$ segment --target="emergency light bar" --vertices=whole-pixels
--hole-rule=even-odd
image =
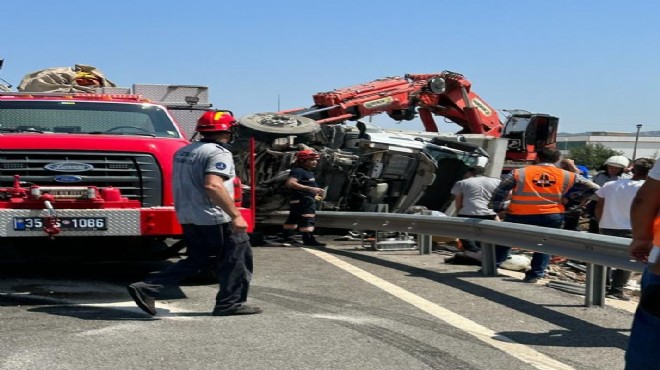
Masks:
[[[47,93],[25,92],[0,92],[0,97],[17,98],[29,98],[35,96],[50,98],[84,100],[97,101],[101,100],[108,101],[116,100],[120,101],[143,102],[151,102],[151,100],[145,98],[141,95],[129,94],[109,94],[87,93]]]

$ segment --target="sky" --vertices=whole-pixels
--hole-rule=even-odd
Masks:
[[[495,109],[520,109],[559,116],[560,132],[574,133],[592,131],[636,132],[636,124],[643,124],[642,131],[660,131],[660,1],[490,0],[451,1],[439,0],[376,1],[364,0],[321,2],[306,0],[257,1],[245,0],[228,2],[216,0],[178,1],[51,1],[3,1],[0,10],[4,31],[0,40],[0,58],[5,61],[0,77],[17,86],[25,74],[47,68],[88,64],[96,67],[120,87],[140,83],[206,85],[214,107],[231,110],[239,117],[253,113],[310,107],[315,93],[356,85],[385,77],[448,70],[461,73],[472,83],[472,90]],[[381,114],[372,120],[378,126],[408,130],[423,130],[420,121],[398,123]],[[437,119],[443,132],[457,132],[460,126]]]

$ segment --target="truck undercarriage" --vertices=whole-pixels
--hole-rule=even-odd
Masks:
[[[448,188],[461,178],[468,167],[487,164],[488,154],[476,145],[461,142],[461,136],[453,135],[438,136],[432,140],[405,134],[388,132],[361,122],[354,126],[344,124],[318,125],[312,120],[297,116],[271,114],[266,118],[262,115],[243,117],[241,123],[258,120],[267,123],[264,130],[257,132],[254,124],[243,125],[234,147],[237,158],[237,169],[242,178],[249,178],[249,152],[246,148],[249,137],[258,138],[255,153],[257,215],[270,212],[288,209],[288,191],[284,186],[291,163],[297,150],[310,147],[318,151],[322,157],[315,172],[317,182],[326,189],[326,195],[319,205],[319,209],[337,211],[366,211],[405,212],[412,206],[421,205],[433,210],[445,211],[452,200]],[[433,196],[425,196],[427,189],[435,189]],[[275,127],[279,122],[281,127]]]

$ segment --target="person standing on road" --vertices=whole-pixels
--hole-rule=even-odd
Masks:
[[[599,186],[579,175],[559,168],[555,164],[562,158],[558,149],[546,148],[538,152],[536,164],[514,170],[503,179],[493,194],[491,201],[491,208],[503,217],[505,221],[553,228],[561,228],[564,216],[564,207],[562,199],[567,192],[572,189],[583,189],[590,190],[583,192],[584,196],[592,196],[589,191],[593,192],[597,190]],[[550,260],[550,256],[544,253],[534,252],[531,264],[531,270],[527,271],[523,282],[535,283],[543,277]],[[511,247],[501,246],[496,246],[496,261],[497,267],[508,258]],[[504,210],[503,204],[510,192],[510,205]]]
[[[594,177],[592,181],[601,187],[608,182],[615,181],[621,178],[630,178],[631,176],[625,172],[631,162],[624,156],[616,155],[608,158],[604,163],[601,169]],[[597,198],[593,198],[587,205],[587,213],[589,217],[589,232],[599,234],[599,223],[595,215],[595,211],[597,203]]]
[[[601,234],[628,238],[632,237],[630,214],[631,204],[638,190],[644,183],[655,160],[642,158],[634,161],[632,170],[633,178],[625,178],[605,183],[596,193],[598,200],[595,211],[595,215],[598,220]],[[608,281],[610,286],[607,293],[608,297],[627,301],[631,299],[624,294],[624,287],[630,278],[631,272],[619,269],[612,270],[608,268]]]
[[[232,141],[236,123],[234,117],[227,111],[210,111],[204,113],[197,123],[196,130],[203,137],[200,141],[191,143],[177,151],[174,156],[173,171],[173,191],[176,215],[183,228],[183,236],[187,249],[187,257],[177,262],[161,272],[128,286],[129,293],[139,307],[150,315],[156,315],[155,299],[164,286],[175,284],[206,269],[215,261],[220,288],[212,315],[219,316],[257,314],[262,312],[261,308],[245,305],[253,268],[252,253],[247,232],[247,223],[236,206],[233,199],[235,170],[232,154],[228,149],[228,144]]]
[[[630,246],[630,255],[633,259],[647,263],[641,282],[641,297],[634,318],[628,345],[625,356],[627,370],[660,369],[660,304],[660,164],[660,157],[658,157],[644,184],[638,191],[632,203],[630,214],[632,230],[632,240]]]
[[[602,186],[606,183],[611,181],[615,181],[622,177],[627,178],[632,177],[625,173],[625,169],[630,165],[629,159],[624,156],[617,155],[609,157],[604,163],[603,166],[599,172],[595,175],[592,181],[596,183],[597,185]]]
[[[563,203],[565,208],[563,229],[568,230],[578,231],[580,221],[584,208],[584,206],[588,199],[582,200],[580,194],[574,190],[572,190],[567,193],[563,199]],[[560,162],[559,167],[570,172],[582,175],[584,178],[589,179],[588,170],[583,166],[584,170],[575,165],[574,160],[564,157]]]
[[[317,241],[314,236],[316,207],[316,200],[324,195],[324,190],[318,186],[315,179],[314,170],[318,164],[320,156],[314,149],[304,149],[297,152],[295,161],[285,185],[285,186],[291,190],[289,215],[283,226],[283,242],[298,243],[293,237],[297,227],[303,238],[303,245],[307,246],[324,247],[326,244]]]
[[[463,217],[492,220],[496,220],[497,214],[488,207],[489,202],[495,189],[496,189],[500,182],[499,178],[484,177],[485,167],[469,167],[466,172],[463,179],[455,183],[451,190],[451,194],[454,195],[455,205],[458,217]],[[473,258],[480,259],[481,246],[480,242],[466,239],[460,239],[465,255]]]

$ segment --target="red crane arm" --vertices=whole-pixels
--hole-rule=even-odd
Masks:
[[[502,125],[496,111],[471,90],[471,83],[460,74],[446,71],[437,74],[408,74],[403,77],[389,77],[372,81],[367,83],[315,94],[313,97],[315,105],[309,109],[291,110],[280,112],[307,116],[321,123],[337,123],[347,120],[356,120],[366,116],[382,113],[386,113],[396,120],[412,120],[418,112],[426,131],[439,132],[433,115],[442,116],[463,127],[460,133],[477,133],[500,137],[502,133]]]

